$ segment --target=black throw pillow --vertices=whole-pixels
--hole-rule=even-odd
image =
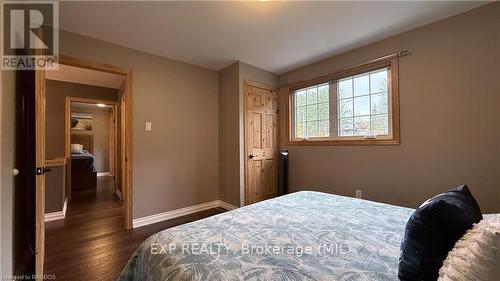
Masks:
[[[399,261],[398,278],[405,281],[437,280],[439,270],[449,251],[453,248],[455,243],[476,223],[483,219],[479,206],[465,184],[446,192],[438,195],[424,202],[411,216],[406,226],[401,246],[401,255]]]

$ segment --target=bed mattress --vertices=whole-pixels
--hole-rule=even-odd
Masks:
[[[414,210],[407,208],[318,192],[305,191],[294,193],[258,203],[204,219],[165,230],[150,237],[137,249],[120,275],[119,280],[321,280],[398,280],[397,274],[400,245],[406,222]]]
[[[81,152],[83,153],[75,153],[71,154],[71,168],[73,172],[79,172],[77,173],[88,172],[96,172],[94,156],[90,153],[86,151]]]

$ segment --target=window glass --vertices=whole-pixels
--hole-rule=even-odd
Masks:
[[[329,86],[328,82],[323,84],[317,85],[305,89],[301,89],[294,92],[294,134],[295,138],[305,139],[323,137],[329,137],[330,133]]]
[[[390,74],[390,66],[368,71],[340,79],[299,89],[292,92],[292,112],[291,135],[293,139],[308,140],[332,140],[339,139],[346,140],[375,139],[379,136],[391,137],[391,101],[389,80]]]
[[[385,67],[384,69],[378,70],[355,76],[345,78],[337,83],[337,99],[338,110],[337,122],[338,126],[337,135],[343,137],[358,136],[386,135],[389,133],[388,102],[388,93],[387,89],[388,79],[388,71]],[[349,92],[348,85],[352,85],[352,91],[353,95],[341,94]],[[352,116],[352,120],[345,119]]]

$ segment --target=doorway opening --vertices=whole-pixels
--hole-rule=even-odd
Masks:
[[[39,139],[38,144],[46,143],[37,148],[37,166],[43,167],[43,171],[38,178],[36,193],[36,273],[44,273],[46,246],[58,248],[57,241],[72,233],[79,236],[83,234],[80,230],[85,229],[90,225],[112,226],[116,229],[132,229],[132,74],[130,70],[116,66],[89,61],[61,55],[59,59],[59,70],[55,71],[36,70],[37,86],[37,120]],[[102,220],[102,215],[112,215],[114,223],[110,224]],[[73,228],[56,231],[58,225]]]
[[[98,193],[102,191],[101,180],[107,178],[113,194],[120,200],[122,200],[122,188],[120,179],[121,169],[116,169],[116,164],[122,162],[120,156],[117,152],[122,143],[121,139],[116,138],[118,130],[120,126],[120,121],[117,117],[120,111],[116,101],[101,100],[70,97],[66,97],[66,111],[70,111],[65,117],[65,125],[69,122],[70,128],[65,127],[65,135],[70,135],[65,140],[66,154],[69,146],[70,163],[69,168],[72,171],[66,175],[67,180],[66,189],[67,197],[72,199],[80,192],[87,191],[91,193]]]
[[[112,183],[113,193],[122,201],[122,181],[120,176],[122,173],[120,164],[122,160],[121,154],[118,152],[122,146],[123,140],[117,136],[121,126],[121,121],[117,116],[122,113],[117,100],[102,100],[74,97],[65,97],[65,123],[70,125],[65,127],[65,155],[71,161],[67,166],[65,190],[68,200],[72,200],[75,192],[82,191],[96,192],[98,179],[104,177],[109,177]],[[117,94],[111,96],[117,99]],[[107,91],[114,92],[111,89]]]

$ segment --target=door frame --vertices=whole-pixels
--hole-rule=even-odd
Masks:
[[[72,193],[71,183],[72,179],[71,168],[71,109],[71,103],[75,102],[79,103],[94,104],[104,104],[110,106],[116,110],[118,103],[117,101],[96,99],[89,98],[71,97],[66,97],[65,102],[65,113],[64,117],[65,119],[64,138],[65,148],[64,146],[66,166],[65,177],[66,181],[65,192],[68,202],[71,201]],[[121,160],[125,159],[125,154],[120,154]],[[127,124],[120,124],[122,130],[126,128],[123,126]],[[123,169],[120,173],[124,173]]]
[[[245,205],[252,203],[249,201],[250,195],[249,197],[248,167],[248,163],[247,159],[249,154],[248,135],[248,128],[247,124],[248,114],[248,103],[247,99],[248,95],[248,90],[249,86],[271,91],[278,92],[278,128],[277,130],[278,134],[277,138],[279,143],[279,92],[276,87],[271,86],[261,83],[248,80],[244,79],[243,96],[243,119],[244,125],[243,123],[244,153],[243,157],[244,161],[244,199],[243,201]]]
[[[116,124],[117,111],[117,107],[116,106],[111,108],[108,115],[109,115],[108,125],[109,131],[109,141],[108,145],[109,155],[109,159],[108,163],[109,167],[109,175],[115,177],[116,171],[116,164],[117,150],[116,152],[117,146],[117,140],[116,135],[117,131]],[[116,192],[116,183],[114,186],[113,192],[117,193]]]
[[[64,55],[59,55],[59,63],[61,64],[94,70],[117,74],[124,76],[124,92],[123,96],[127,102],[121,110],[125,120],[121,125],[123,130],[122,132],[125,132],[125,142],[121,144],[124,148],[122,157],[125,161],[124,182],[122,182],[123,191],[122,195],[123,197],[125,212],[124,210],[125,229],[129,230],[132,229],[133,191],[133,125],[132,120],[133,107],[132,109],[133,91],[132,70],[109,64],[92,61]]]
[[[126,107],[122,109],[125,116],[125,141],[124,145],[125,173],[125,182],[123,183],[124,217],[124,226],[128,230],[132,229],[133,188],[133,118],[132,114],[133,112],[132,103],[133,97],[133,89],[132,70],[109,64],[92,61],[60,54],[58,63],[66,65],[107,72],[122,75],[124,76],[124,93],[123,95],[127,102]],[[35,112],[37,120],[44,120],[41,122],[37,122],[36,139],[37,167],[43,167],[45,164],[45,127],[43,123],[45,119],[45,104],[46,100],[45,91],[45,70],[38,68],[35,72]],[[36,203],[36,238],[35,273],[39,276],[43,276],[43,270],[45,250],[45,225],[44,221],[45,205],[45,197],[44,176],[37,176]]]
[[[35,69],[35,76],[35,136],[36,142],[35,146],[36,154],[36,168],[40,167],[44,170],[45,164],[45,124],[46,114],[45,69]],[[35,207],[36,211],[35,226],[35,273],[38,279],[43,275],[45,248],[45,222],[44,218],[45,214],[45,176],[43,170],[42,173],[36,176]]]

